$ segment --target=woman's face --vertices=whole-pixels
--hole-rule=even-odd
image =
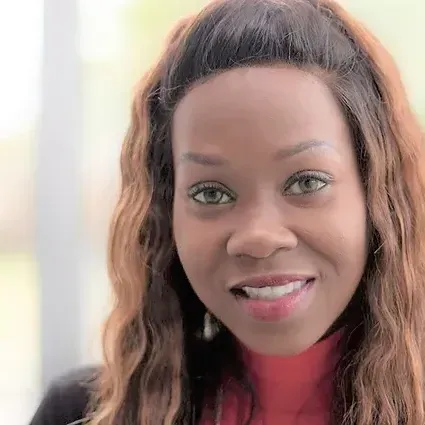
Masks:
[[[243,344],[260,353],[290,355],[303,351],[321,338],[344,310],[355,292],[363,273],[367,255],[367,224],[365,198],[348,125],[339,106],[329,89],[316,77],[296,69],[280,67],[256,67],[227,71],[193,87],[177,106],[173,120],[172,137],[175,172],[175,191],[173,215],[174,235],[180,259],[192,287],[207,309],[221,321]]]

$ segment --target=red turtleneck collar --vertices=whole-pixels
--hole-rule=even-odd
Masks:
[[[247,368],[253,382],[258,399],[259,407],[256,411],[251,425],[328,425],[330,418],[333,373],[339,357],[338,343],[342,334],[338,332],[319,342],[300,354],[288,357],[270,356],[261,355],[250,350],[244,348],[244,356]],[[249,410],[249,396],[236,385],[230,383],[225,386],[222,406],[221,425],[236,425],[243,424]],[[214,424],[213,417],[204,419],[202,425]]]

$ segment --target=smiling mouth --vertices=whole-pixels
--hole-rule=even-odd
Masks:
[[[260,287],[246,286],[231,289],[231,293],[235,296],[254,300],[273,301],[283,297],[295,294],[302,289],[308,285],[312,284],[316,278],[309,278],[311,279],[300,280],[289,282],[281,285],[265,286]]]

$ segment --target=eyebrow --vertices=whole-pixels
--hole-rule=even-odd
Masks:
[[[294,156],[302,152],[319,148],[325,148],[335,150],[335,147],[330,143],[326,141],[322,140],[312,139],[313,140],[304,141],[292,146],[280,149],[276,154],[275,157],[278,160]]]
[[[191,162],[196,164],[208,166],[221,166],[227,164],[228,160],[225,159],[220,156],[212,155],[208,155],[189,151],[181,155],[180,160],[181,163],[187,162]]]
[[[318,148],[329,148],[335,150],[334,146],[330,143],[322,140],[312,140],[302,142],[292,146],[280,149],[275,153],[274,159],[277,160],[285,159],[306,151]],[[230,161],[220,156],[216,155],[204,154],[189,151],[181,154],[179,162],[189,162],[201,165],[214,167],[226,165]]]

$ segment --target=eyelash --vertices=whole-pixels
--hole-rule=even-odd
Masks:
[[[332,177],[324,172],[314,171],[301,171],[296,173],[289,178],[284,187],[284,192],[288,191],[292,187],[297,183],[308,180],[314,180],[324,184],[320,188],[302,193],[283,193],[289,196],[304,196],[313,195],[318,192],[327,187],[332,181]]]
[[[287,196],[304,196],[313,195],[325,188],[332,182],[332,177],[326,173],[315,171],[301,171],[292,175],[287,181],[283,189],[283,194]],[[203,182],[193,185],[188,191],[188,196],[194,201],[203,205],[223,205],[228,204],[236,200],[236,196],[228,189],[223,185],[217,182],[212,181],[210,182]],[[296,184],[310,179],[311,180],[317,181],[323,184],[319,189],[298,193],[288,193],[288,190]],[[205,202],[195,198],[206,191],[211,190],[221,193],[220,199],[216,202]],[[228,196],[228,200],[224,202],[220,202],[224,196]]]
[[[220,205],[227,204],[233,202],[236,198],[234,194],[228,189],[223,185],[217,182],[201,182],[203,183],[198,183],[194,185],[189,189],[188,194],[191,199],[200,204],[205,205]],[[229,201],[223,202],[203,202],[195,197],[199,195],[208,191],[208,190],[212,190],[222,193],[219,201],[225,196],[229,197]]]

